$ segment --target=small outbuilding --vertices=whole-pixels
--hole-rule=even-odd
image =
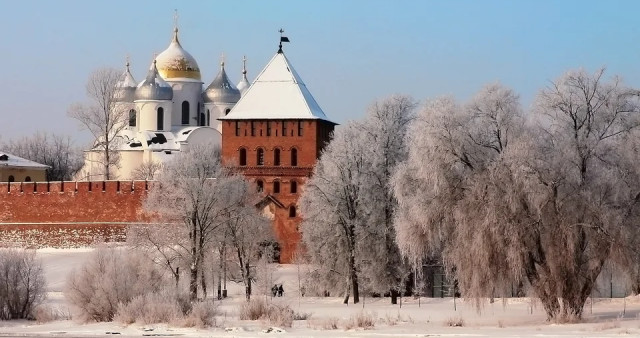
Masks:
[[[46,181],[46,171],[49,167],[49,166],[42,164],[0,151],[0,182],[19,182],[42,181]]]

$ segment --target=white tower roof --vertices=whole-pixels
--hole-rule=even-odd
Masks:
[[[302,80],[283,53],[279,51],[264,68],[249,88],[228,115],[219,118],[219,120],[266,119],[318,119],[331,122],[315,100]]]

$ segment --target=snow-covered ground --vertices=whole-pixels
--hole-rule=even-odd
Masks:
[[[443,298],[403,298],[402,306],[389,304],[389,299],[366,298],[359,304],[344,305],[341,298],[298,297],[298,270],[296,265],[272,265],[269,270],[273,273],[273,283],[283,283],[286,296],[280,298],[260,295],[254,297],[264,297],[270,302],[285,303],[297,312],[311,314],[308,320],[294,321],[293,327],[273,330],[268,334],[269,323],[260,321],[242,321],[238,319],[237,309],[244,300],[243,289],[241,285],[229,284],[229,298],[218,303],[221,315],[217,319],[218,327],[209,329],[176,328],[165,325],[132,325],[126,326],[116,323],[93,323],[85,324],[70,320],[61,320],[40,324],[30,321],[0,321],[0,336],[34,336],[77,337],[111,335],[116,333],[122,336],[196,336],[219,337],[250,337],[276,335],[286,337],[417,337],[450,336],[495,337],[545,337],[574,336],[579,337],[640,336],[640,297],[629,297],[625,299],[600,299],[586,305],[584,321],[576,324],[550,324],[545,322],[544,314],[539,305],[524,298],[510,299],[505,302],[499,299],[485,306],[479,314],[472,305],[459,299]],[[44,249],[37,252],[45,267],[49,291],[47,303],[66,313],[72,312],[64,299],[62,292],[66,275],[72,268],[80,265],[88,256],[90,249]],[[371,329],[344,329],[348,319],[363,312],[375,318],[375,326]],[[463,327],[449,327],[444,323],[461,318],[464,322]],[[337,322],[338,329],[332,330],[322,329],[330,322]]]

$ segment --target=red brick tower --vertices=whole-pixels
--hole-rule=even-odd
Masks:
[[[300,240],[298,227],[301,220],[298,208],[298,199],[324,146],[329,140],[335,124],[328,119],[313,97],[280,48],[228,115],[218,119],[222,121],[222,138],[223,160],[225,165],[241,172],[255,182],[257,189],[263,192],[264,196],[262,206],[265,213],[273,219],[274,230],[281,248],[280,259],[282,263],[291,262]]]

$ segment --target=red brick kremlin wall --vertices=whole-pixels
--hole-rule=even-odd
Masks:
[[[18,246],[34,248],[43,247],[75,247],[89,245],[97,241],[124,241],[126,229],[126,223],[145,222],[145,217],[141,212],[142,202],[149,186],[147,181],[99,181],[97,182],[24,182],[0,183],[0,246]]]

